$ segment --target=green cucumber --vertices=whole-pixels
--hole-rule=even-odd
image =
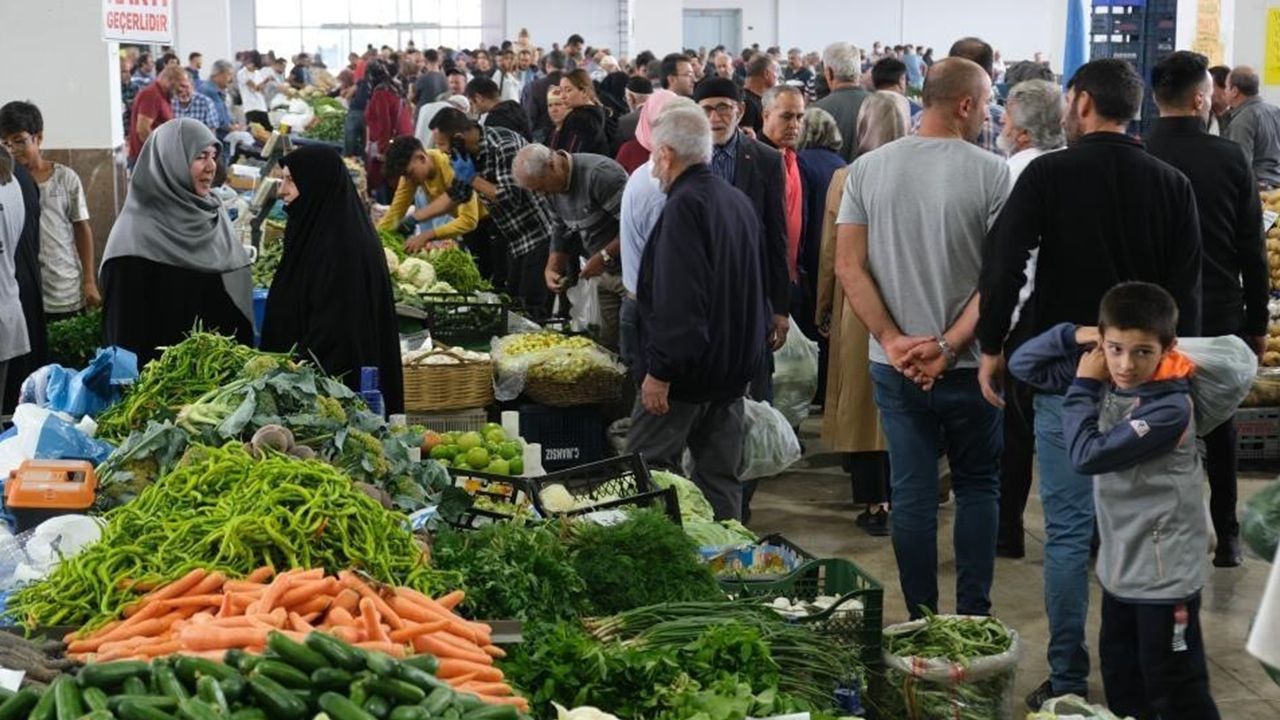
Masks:
[[[181,680],[189,684],[194,684],[200,677],[207,676],[222,680],[237,674],[237,669],[228,665],[203,658],[186,656],[180,656],[173,663],[174,671]]]
[[[438,687],[429,694],[421,704],[432,716],[438,716],[448,707],[454,696],[454,691],[449,687]]]
[[[394,709],[389,716],[388,720],[431,720],[432,716],[425,708],[418,706],[401,706]]]
[[[180,701],[179,710],[179,716],[188,720],[220,720],[222,716],[214,707],[196,698]]]
[[[251,671],[256,664],[261,660],[261,656],[245,652],[244,650],[234,648],[228,650],[224,656],[223,662],[227,665],[238,670],[243,673],[247,673]]]
[[[392,657],[383,653],[377,652],[368,652],[366,658],[366,662],[368,669],[376,675],[388,678],[395,678],[399,663]]]
[[[140,702],[138,698],[128,698],[119,704],[116,714],[122,720],[175,720],[174,716],[157,708],[153,705]]]
[[[269,677],[259,674],[254,674],[249,680],[248,685],[250,690],[258,700],[260,705],[272,719],[281,718],[285,720],[293,720],[303,717],[307,710],[307,704],[291,692]]]
[[[56,712],[56,703],[55,694],[51,687],[44,690],[37,703],[29,716],[29,720],[55,720]]]
[[[31,686],[20,691],[0,704],[0,720],[25,720],[30,712],[37,704],[41,697],[40,691]]]
[[[407,665],[417,668],[433,675],[438,671],[438,660],[434,655],[428,654],[423,654],[410,657],[400,661],[402,665]]]
[[[104,709],[93,711],[81,716],[78,720],[116,720],[115,716],[111,711]]]
[[[347,688],[354,680],[354,676],[350,672],[338,668],[324,667],[311,673],[310,679],[313,686],[325,690],[339,690]]]
[[[297,689],[308,689],[312,682],[307,674],[293,666],[277,660],[263,660],[255,666],[253,674],[266,676],[279,683],[286,688]]]
[[[364,669],[365,665],[364,653],[336,638],[320,632],[312,632],[305,638],[305,646],[319,653],[328,659],[334,666],[353,672]]]
[[[73,679],[69,676],[59,676],[48,690],[55,696],[56,720],[76,720],[85,713],[84,706],[81,700],[80,692]]]
[[[244,708],[231,713],[230,720],[270,720],[263,710],[256,708]]]
[[[432,674],[417,667],[401,662],[396,670],[396,679],[406,682],[417,687],[427,693],[431,693],[438,689],[450,689],[449,685]]]
[[[363,705],[364,711],[378,720],[386,720],[390,713],[391,707],[391,703],[385,698],[381,696],[375,695],[368,698]]]
[[[109,696],[108,703],[108,708],[118,715],[122,713],[121,707],[128,701],[136,705],[145,705],[164,712],[176,711],[178,705],[176,699],[165,696],[133,695]]]
[[[293,641],[281,633],[274,631],[268,634],[267,648],[274,652],[285,662],[307,673],[311,673],[331,665],[326,656],[302,644]]]
[[[371,692],[385,697],[397,704],[416,704],[425,699],[426,693],[423,689],[403,681],[382,677],[369,680],[369,688]]]
[[[197,698],[211,706],[223,716],[230,714],[229,706],[219,681],[211,676],[201,676],[197,682]]]
[[[463,720],[518,720],[520,714],[515,707],[511,705],[502,705],[486,704],[482,707],[467,711],[463,716]]]
[[[190,693],[178,678],[173,668],[165,663],[155,663],[153,671],[157,688],[160,694],[171,697],[180,702],[190,698]]]
[[[83,690],[81,695],[84,706],[91,711],[103,710],[108,709],[108,697],[105,691],[99,688],[91,687]]]
[[[0,704],[17,694],[13,691],[9,690],[6,688],[0,688]]]
[[[144,676],[149,672],[149,665],[142,661],[116,661],[103,663],[91,663],[83,667],[78,676],[79,684],[84,687],[110,688],[121,684],[130,678]]]
[[[247,687],[247,682],[242,676],[238,675],[219,681],[220,688],[225,698],[230,702],[235,702],[241,699],[245,694]]]
[[[146,682],[139,676],[132,676],[125,679],[122,685],[122,695],[128,695],[144,696],[149,694]]]
[[[471,711],[488,706],[475,695],[470,693],[457,693],[455,697],[456,704],[465,714]]]
[[[367,712],[347,698],[332,692],[326,692],[319,697],[319,707],[333,720],[376,720],[374,716]]]

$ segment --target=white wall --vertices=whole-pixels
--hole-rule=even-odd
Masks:
[[[1280,2],[1273,0],[1235,0],[1235,20],[1231,51],[1229,56],[1231,65],[1247,65],[1253,67],[1263,76],[1262,95],[1269,103],[1280,104],[1280,85],[1267,85],[1264,72],[1267,9],[1271,7],[1280,7]]]
[[[229,38],[232,56],[226,59],[233,60],[236,52],[256,48],[256,0],[229,0],[229,13],[230,17]],[[273,0],[262,0],[267,3]],[[194,0],[185,0],[186,3]]]
[[[121,114],[118,44],[103,41],[101,0],[44,0],[40,2],[18,2],[3,0],[0,4],[0,28],[6,29],[4,42],[0,42],[0,65],[9,69],[0,85],[3,99],[25,99],[37,104],[46,119],[45,147],[61,149],[99,149],[116,147],[124,141]],[[41,72],[31,63],[47,62],[51,48],[57,48],[58,70]]]
[[[763,48],[791,42],[785,36],[779,37],[779,5],[784,7],[790,4],[787,0],[683,0],[683,9],[741,9],[740,36],[745,47],[757,43]],[[677,20],[676,27],[683,31],[683,14]],[[637,3],[636,11],[641,13],[644,3]],[[806,3],[806,7],[814,9],[819,3]],[[674,51],[677,47],[667,47],[664,51]],[[652,48],[660,56],[664,53]]]
[[[232,60],[234,56],[231,40],[230,0],[186,0],[174,4],[175,24],[175,47],[185,66],[189,52],[200,52],[204,57],[202,76],[206,78],[214,61],[220,59]]]
[[[508,0],[505,4],[505,32],[493,45],[504,39],[514,40],[521,28],[528,28],[533,43],[549,50],[553,42],[563,46],[569,35],[576,33],[583,36],[588,46],[612,48],[616,52],[620,45],[620,3],[616,0],[595,0],[591,2],[557,2],[518,0]],[[482,18],[486,27],[490,24],[488,18]],[[481,8],[488,9],[491,3],[487,2]]]

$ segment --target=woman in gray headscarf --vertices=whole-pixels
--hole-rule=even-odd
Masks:
[[[204,330],[234,336],[241,343],[250,344],[253,340],[251,263],[217,197],[211,194],[216,167],[217,139],[201,122],[183,118],[164,123],[147,139],[135,167],[125,205],[109,235],[101,270],[107,342],[136,352],[140,366],[159,355],[158,348],[176,344],[199,323]]]

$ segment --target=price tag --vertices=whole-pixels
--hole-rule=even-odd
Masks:
[[[1263,215],[1263,233],[1265,233],[1273,227],[1278,219],[1280,219],[1280,213],[1272,210],[1264,210]]]

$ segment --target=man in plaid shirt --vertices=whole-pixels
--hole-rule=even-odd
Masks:
[[[482,126],[455,108],[444,108],[435,115],[430,124],[437,148],[448,149],[452,152],[456,184],[460,183],[479,193],[480,199],[506,242],[508,257],[508,292],[523,301],[527,313],[534,319],[545,318],[549,310],[549,293],[544,276],[550,245],[553,211],[545,197],[522,188],[516,183],[512,168],[517,152],[527,144],[522,137],[504,128]],[[449,194],[452,203],[460,202],[452,189]]]
[[[211,99],[195,92],[193,84],[189,76],[185,76],[177,85],[171,105],[175,117],[185,117],[195,119],[207,126],[210,130],[217,131],[220,123],[218,112]]]
[[[950,49],[949,56],[968,59],[978,64],[994,78],[993,68],[994,64],[994,50],[991,45],[976,37],[966,37],[955,42]],[[983,127],[975,144],[995,154],[1003,155],[997,144],[997,139],[1003,132],[1005,108],[993,100],[988,106],[988,117],[984,122]],[[922,112],[922,108],[913,113],[911,129],[912,135],[917,132]]]

